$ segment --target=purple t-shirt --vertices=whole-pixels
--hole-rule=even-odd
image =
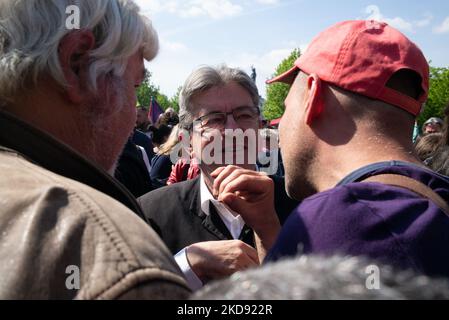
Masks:
[[[384,184],[359,182],[364,178],[383,173],[395,173],[413,178],[427,185],[447,201],[449,200],[449,178],[412,164],[396,161],[370,165],[354,172],[346,178],[336,187],[308,198],[294,211],[285,224],[273,248],[265,261],[275,261],[281,258],[302,254],[313,254],[328,255],[339,254],[357,256],[367,256],[381,262],[405,269],[411,269],[427,275],[449,277],[449,218],[431,201],[403,188],[390,186]]]

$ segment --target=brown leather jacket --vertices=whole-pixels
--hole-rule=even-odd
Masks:
[[[189,293],[188,287],[172,256],[155,232],[140,218],[138,205],[123,188],[101,170],[85,160],[79,161],[79,155],[50,137],[0,111],[0,299],[111,299],[124,298],[147,299],[185,299]],[[82,177],[83,183],[77,181],[77,171],[97,179],[90,184],[103,187],[95,189]],[[118,193],[120,202],[107,195]],[[64,176],[53,171],[66,173]]]

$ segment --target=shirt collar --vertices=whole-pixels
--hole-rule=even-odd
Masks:
[[[364,178],[370,176],[373,172],[384,169],[394,167],[409,167],[426,171],[430,170],[422,166],[419,166],[415,164],[402,161],[387,161],[385,162],[374,163],[366,166],[354,171],[348,175],[342,180],[337,184],[337,187],[360,181]],[[435,174],[437,173],[432,173]]]
[[[205,182],[203,175],[201,173],[200,182],[200,193],[201,209],[206,215],[210,215],[210,202],[214,205],[220,217],[230,232],[234,239],[238,239],[245,225],[245,223],[241,216],[237,213],[228,208],[227,206],[220,202],[215,199],[209,190]]]

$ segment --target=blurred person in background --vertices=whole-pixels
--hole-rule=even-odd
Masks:
[[[153,150],[155,154],[158,154],[161,146],[165,143],[166,143],[172,131],[172,128],[166,125],[163,124],[158,127],[150,126],[150,131],[152,134]]]
[[[154,148],[152,140],[150,137],[139,130],[135,129],[133,134],[132,137],[132,142],[137,145],[141,147],[145,150],[146,155],[150,160],[154,157],[155,153],[154,152]]]
[[[180,133],[179,127],[177,124],[173,129],[168,139],[165,143],[160,146],[158,154],[152,159],[151,166],[151,181],[154,189],[155,189],[167,186],[167,182],[173,167],[171,156],[174,158],[180,155],[174,155],[172,154],[178,146],[180,139],[179,137]]]
[[[151,167],[144,148],[135,144],[130,137],[126,144],[123,152],[120,157],[114,177],[119,181],[137,198],[153,190],[152,183],[150,177]]]
[[[444,121],[442,137],[441,137],[438,149],[432,156],[432,157],[428,159],[426,163],[430,168],[436,172],[444,175],[449,177],[449,104],[444,111],[445,116]]]
[[[190,150],[181,150],[186,147],[182,145],[183,136],[182,131],[177,124],[173,129],[171,134],[166,143],[161,146],[158,155],[156,155],[152,162],[151,180],[154,189],[197,178],[200,174],[200,169],[194,157],[189,156],[189,160],[183,157],[183,152],[190,155],[191,154]]]
[[[149,118],[149,111],[146,107],[138,106],[137,109],[136,128],[138,130],[146,134],[150,132],[150,127],[152,124]]]
[[[160,117],[157,122],[156,127],[160,127],[162,125],[168,126],[168,127],[172,128],[175,126],[179,124],[179,117],[178,115],[173,108],[168,108]]]
[[[443,138],[443,134],[441,133],[434,133],[432,134],[428,134],[422,137],[417,144],[415,148],[417,154],[420,159],[427,165],[428,163],[438,150],[440,147],[441,141]]]
[[[436,117],[432,117],[425,122],[422,128],[423,136],[430,134],[439,133],[441,133],[443,130],[443,124],[444,124],[442,119]]]

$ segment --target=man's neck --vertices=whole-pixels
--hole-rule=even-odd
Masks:
[[[36,128],[43,131],[52,136],[56,139],[70,146],[74,149],[83,154],[87,154],[83,151],[86,147],[83,142],[88,141],[88,139],[83,139],[88,131],[73,124],[83,123],[75,119],[75,115],[71,114],[67,114],[66,110],[60,110],[64,107],[58,108],[41,107],[37,104],[32,105],[17,105],[5,108],[7,112]],[[73,137],[79,137],[76,139]]]
[[[349,174],[361,168],[369,165],[375,163],[390,161],[401,161],[421,165],[423,163],[414,155],[412,147],[402,146],[391,143],[383,144],[370,144],[331,148],[332,150],[328,150],[322,155],[318,155],[316,163],[313,164],[309,174],[309,177],[315,187],[317,192],[322,192],[334,187]]]
[[[90,160],[104,168],[109,167],[97,162],[96,159],[88,156],[94,154],[94,147],[93,143],[94,139],[93,124],[88,122],[82,115],[78,107],[67,105],[62,102],[58,93],[53,90],[44,90],[35,90],[28,96],[24,96],[19,98],[16,103],[5,106],[4,110],[22,121],[48,134],[57,140],[67,145]]]

